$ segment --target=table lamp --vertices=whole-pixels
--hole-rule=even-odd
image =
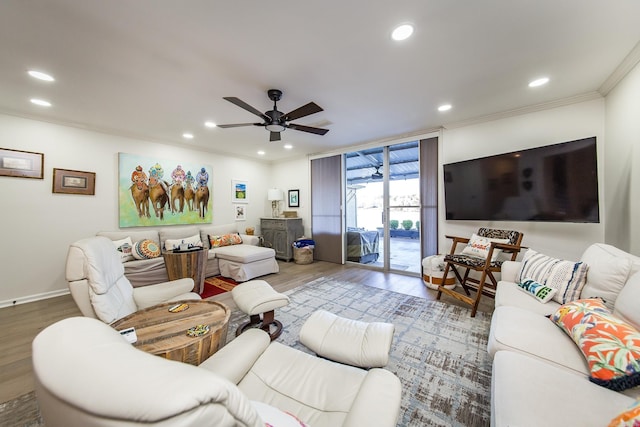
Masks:
[[[274,218],[278,218],[279,216],[279,201],[283,199],[283,193],[281,190],[277,189],[269,189],[268,192],[268,200],[272,202],[272,217]]]

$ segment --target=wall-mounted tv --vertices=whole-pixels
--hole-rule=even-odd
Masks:
[[[596,138],[592,137],[573,141],[459,162],[444,165],[445,210],[447,220],[486,220],[599,223],[599,207]]]

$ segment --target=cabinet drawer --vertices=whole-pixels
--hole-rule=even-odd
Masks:
[[[261,229],[283,230],[286,230],[287,226],[286,222],[285,221],[277,220],[265,220],[263,219],[261,223]]]

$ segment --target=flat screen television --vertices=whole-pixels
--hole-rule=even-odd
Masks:
[[[573,141],[464,161],[444,165],[445,210],[447,220],[526,221],[599,223],[599,207],[596,138],[592,137]]]

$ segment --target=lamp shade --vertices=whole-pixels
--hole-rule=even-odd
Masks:
[[[283,199],[283,193],[281,190],[277,189],[269,189],[268,192],[268,200],[271,201],[278,201]]]

